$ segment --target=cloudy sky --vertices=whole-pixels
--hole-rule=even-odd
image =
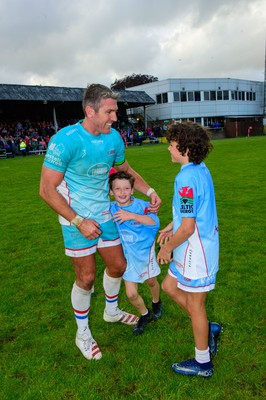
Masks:
[[[225,77],[264,81],[266,0],[76,0],[0,0],[0,45],[1,51],[0,74],[0,83],[5,83],[81,87],[93,82],[103,83],[109,86],[116,80],[135,73],[153,75],[160,80],[170,78],[182,78]]]

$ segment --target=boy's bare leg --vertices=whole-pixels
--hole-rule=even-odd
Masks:
[[[181,290],[177,287],[177,282],[176,278],[172,277],[171,275],[167,274],[163,282],[162,283],[162,290],[178,304],[189,316],[189,312],[187,306],[187,292],[185,292]]]
[[[138,293],[138,289],[137,284],[133,282],[125,281],[126,293],[128,298],[130,302],[139,312],[142,315],[146,314],[148,311],[143,299],[142,298]]]
[[[189,314],[191,318],[193,332],[196,348],[199,350],[206,350],[208,347],[208,341],[209,325],[206,312],[205,306],[206,292],[202,292],[198,293],[187,292],[187,307]]]
[[[158,282],[156,277],[155,277],[148,279],[145,281],[148,285],[150,289],[152,296],[152,300],[155,304],[156,303],[160,300],[160,287],[159,282]]]

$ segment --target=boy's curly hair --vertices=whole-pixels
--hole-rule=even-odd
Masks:
[[[200,164],[207,156],[213,147],[210,141],[210,136],[207,130],[199,124],[190,122],[186,123],[181,123],[169,125],[166,133],[166,137],[168,142],[173,141],[177,141],[177,148],[182,155],[184,156],[188,149],[188,152],[189,161],[195,164]]]

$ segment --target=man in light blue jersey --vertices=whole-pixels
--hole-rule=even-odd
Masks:
[[[64,128],[51,138],[42,170],[40,186],[40,195],[54,211],[58,213],[62,229],[65,246],[65,252],[71,259],[76,277],[71,294],[71,300],[77,325],[76,344],[81,351],[85,358],[99,360],[102,355],[100,348],[94,339],[89,328],[88,320],[91,298],[96,272],[95,252],[98,251],[106,266],[103,279],[106,301],[104,313],[104,320],[108,322],[120,322],[128,324],[137,324],[137,317],[118,309],[118,296],[122,275],[126,267],[126,263],[123,253],[118,233],[109,211],[110,205],[108,179],[109,170],[113,166],[118,170],[127,171],[135,177],[135,188],[142,193],[150,197],[150,206],[152,211],[157,212],[161,204],[161,200],[154,190],[131,168],[125,159],[124,144],[118,132],[110,126],[117,121],[117,100],[118,96],[107,87],[99,84],[90,84],[85,91],[82,104],[84,113],[84,120],[73,125]]]
[[[191,320],[195,343],[195,358],[182,362],[173,364],[172,368],[176,373],[209,377],[213,374],[213,368],[210,356],[216,354],[217,348],[217,342],[221,329],[219,324],[208,321],[205,307],[206,293],[215,288],[216,276],[218,270],[219,252],[218,224],[213,183],[210,173],[203,161],[212,148],[208,132],[200,125],[192,123],[182,123],[168,127],[167,138],[170,144],[168,149],[171,155],[172,161],[181,165],[181,169],[175,180],[173,204],[173,220],[167,227],[160,231],[158,242],[162,245],[156,259],[162,264],[171,262],[167,275],[162,284],[162,289],[190,316]]]

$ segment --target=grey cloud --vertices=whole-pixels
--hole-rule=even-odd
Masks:
[[[189,2],[181,0],[133,0],[76,0],[75,2],[68,0],[1,0],[0,5],[0,42],[1,50],[0,83],[46,84],[70,86],[85,86],[88,82],[97,81],[109,85],[116,79],[132,73],[142,73],[154,75],[161,79],[172,77],[235,77],[259,80],[263,79],[265,40],[264,24],[266,13],[264,0],[229,0],[193,0]]]

